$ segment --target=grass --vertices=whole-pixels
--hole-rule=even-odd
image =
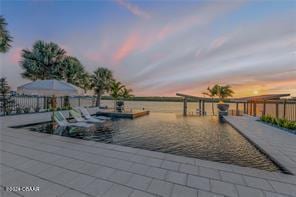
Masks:
[[[278,127],[287,129],[291,131],[292,133],[296,134],[296,121],[291,121],[286,119],[278,118],[273,117],[269,115],[264,115],[260,117],[261,122],[262,121]]]

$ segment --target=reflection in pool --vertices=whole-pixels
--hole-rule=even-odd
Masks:
[[[278,167],[264,155],[260,152],[241,135],[227,123],[221,123],[217,117],[205,116],[207,117],[185,117],[171,113],[151,113],[150,115],[132,120],[128,119],[115,119],[96,125],[89,129],[81,128],[62,128],[60,127],[53,129],[51,124],[43,124],[28,127],[31,131],[44,132],[53,134],[102,142],[116,144],[150,150],[197,158],[245,166],[257,168],[272,171],[279,171]]]

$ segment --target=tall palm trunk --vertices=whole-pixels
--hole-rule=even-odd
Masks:
[[[214,117],[214,99],[212,97],[212,113]]]
[[[100,107],[101,99],[101,93],[99,93],[101,92],[97,93],[96,103],[96,107]]]

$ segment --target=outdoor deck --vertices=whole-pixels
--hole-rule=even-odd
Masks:
[[[1,196],[27,196],[31,197],[38,196],[47,197],[58,196],[69,197],[83,196],[144,197],[155,196],[190,197],[221,196],[260,197],[271,197],[296,196],[296,176],[281,173],[264,171],[255,169],[172,155],[127,147],[46,134],[31,132],[21,129],[9,128],[9,126],[27,124],[33,121],[47,121],[50,117],[50,113],[12,116],[8,117],[1,117],[1,163]],[[227,119],[238,128],[244,128],[242,132],[257,133],[252,136],[260,138],[262,144],[255,142],[259,145],[269,145],[278,150],[295,162],[295,149],[295,138],[282,131],[278,140],[277,135],[268,133],[271,137],[265,138],[265,130],[256,124],[252,127],[246,124],[253,120],[240,117],[231,117]],[[4,186],[40,186],[40,192],[18,192],[14,193],[2,191]],[[276,131],[263,125],[267,130]],[[291,162],[291,171],[295,166]]]
[[[144,116],[149,114],[149,111],[142,111],[126,112],[116,112],[104,111],[100,111],[95,114],[97,115],[101,115],[109,117],[120,118],[127,118],[132,119]]]

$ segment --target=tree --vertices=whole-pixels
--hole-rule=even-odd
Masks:
[[[14,103],[15,102],[10,93],[10,88],[7,83],[6,78],[0,78],[0,100],[1,106],[0,106],[4,114],[5,115],[10,113],[11,111],[12,106]]]
[[[134,96],[132,93],[131,95],[132,89],[128,89],[125,87],[121,90],[121,94],[120,92],[122,98],[124,99],[128,99]]]
[[[219,97],[220,101],[223,101],[224,98],[231,97],[233,96],[234,92],[229,85],[223,86],[219,86],[218,84],[217,95]]]
[[[85,95],[87,92],[87,91],[91,89],[91,82],[90,75],[86,72],[85,72],[80,76],[79,81],[79,87],[81,87],[84,91]]]
[[[216,85],[212,88],[208,87],[207,90],[208,91],[203,93],[203,94],[209,96],[212,100],[212,113],[214,116],[214,97],[217,96],[217,86],[219,85]]]
[[[113,76],[112,71],[106,68],[98,67],[91,76],[91,87],[93,88],[97,98],[96,99],[96,106],[100,107],[101,97],[102,95],[110,90],[112,81],[113,81]]]
[[[48,79],[63,79],[62,64],[65,57],[66,51],[58,46],[58,45],[52,42],[47,43],[39,40],[33,44],[32,50],[26,49],[22,50],[22,54],[21,66],[24,70],[22,74],[23,77],[34,81],[35,80],[39,79],[43,80]]]
[[[121,82],[117,81],[114,80],[111,84],[110,95],[114,100],[114,110],[116,110],[116,103],[118,99],[122,97],[122,91],[123,91],[125,87]]]
[[[212,100],[212,112],[214,116],[214,98],[217,96],[219,98],[219,102],[222,102],[224,98],[231,97],[233,97],[232,96],[234,92],[229,85],[223,86],[217,84],[212,87],[213,88],[209,87],[207,88],[207,92],[205,92],[202,94],[209,96]]]
[[[6,23],[5,18],[2,16],[0,16],[0,52],[2,53],[6,53],[9,49],[11,46],[12,38],[9,33],[7,29],[6,30],[7,22]]]
[[[66,57],[65,57],[62,63],[62,69],[61,67],[63,74],[63,79],[67,82],[77,86],[81,87],[81,78],[85,71],[83,66],[77,58],[69,56],[68,56]]]
[[[111,84],[110,95],[112,97],[116,100],[118,100],[122,95],[122,91],[123,91],[125,87],[121,82],[117,81],[113,81]]]

